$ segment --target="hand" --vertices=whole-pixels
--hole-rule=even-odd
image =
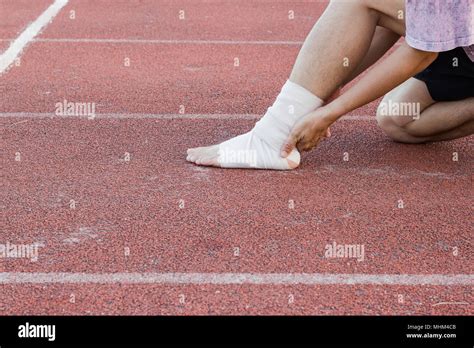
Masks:
[[[317,146],[320,141],[331,136],[329,127],[331,122],[327,120],[325,116],[328,116],[328,110],[323,106],[310,113],[296,123],[282,148],[281,156],[285,158],[288,156],[295,147],[301,152],[310,150]]]

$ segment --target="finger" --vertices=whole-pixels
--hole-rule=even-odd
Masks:
[[[295,130],[297,131],[292,131],[287,139],[283,145],[281,151],[281,157],[286,158],[293,150],[295,148],[299,138],[297,134],[299,134],[299,130]]]
[[[300,142],[299,141],[296,145],[297,149],[300,153],[304,151],[305,147],[306,147],[304,143]]]
[[[296,146],[299,152],[303,152],[308,146],[308,142],[304,137],[297,142]]]
[[[331,136],[331,131],[329,127],[328,127],[325,133],[325,136],[323,137],[328,138]]]
[[[302,141],[298,142],[297,147],[300,152],[310,151],[312,149],[319,143],[319,140],[315,141]]]
[[[297,148],[299,152],[308,151],[308,149],[310,146],[310,141],[309,141],[303,137],[297,142],[296,147]]]

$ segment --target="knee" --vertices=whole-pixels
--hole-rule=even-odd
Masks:
[[[376,114],[376,118],[378,125],[383,131],[389,135],[396,134],[401,127],[397,124],[395,118],[387,112],[386,107],[387,103],[390,98],[390,95],[386,95],[380,103],[377,108]]]
[[[393,140],[397,142],[408,143],[419,143],[420,141],[415,137],[408,133],[404,126],[399,124],[399,119],[395,116],[387,116],[385,112],[384,112],[379,105],[376,115],[376,118],[378,125],[384,132],[388,136]]]
[[[377,123],[379,127],[380,128],[391,138],[398,141],[401,137],[401,127],[395,124],[395,123],[392,118],[384,114],[381,110],[380,105],[377,110],[376,117]]]

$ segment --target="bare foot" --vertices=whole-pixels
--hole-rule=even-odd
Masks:
[[[218,161],[219,153],[219,144],[210,146],[204,147],[191,148],[187,150],[187,156],[186,160],[195,164],[204,166],[208,166],[221,167]]]
[[[254,126],[250,131],[213,146],[193,148],[187,151],[187,160],[198,165],[211,166],[226,168],[286,170],[294,169],[299,166],[301,158],[298,149],[289,150],[288,156],[282,157],[282,148],[297,121],[324,104],[323,100],[319,98],[298,84],[288,80],[284,85],[272,106],[268,108],[265,114]]]
[[[211,166],[225,168],[265,169],[284,170],[289,170],[298,167],[300,160],[300,154],[295,148],[286,159],[280,156],[280,149],[272,147],[255,135],[251,131],[228,140],[220,144],[204,147],[191,148],[187,150],[187,161],[204,166]]]

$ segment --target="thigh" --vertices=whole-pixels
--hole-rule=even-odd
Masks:
[[[378,108],[377,113],[377,118],[381,126],[389,123],[401,127],[412,121],[420,116],[421,112],[431,105],[436,102],[431,97],[427,87],[424,82],[414,78],[410,78],[389,93],[385,95]]]

